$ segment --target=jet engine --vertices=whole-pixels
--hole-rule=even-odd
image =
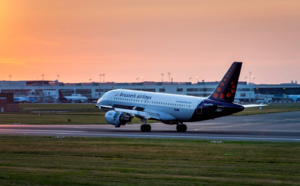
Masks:
[[[130,115],[121,113],[114,111],[108,111],[105,115],[105,120],[110,124],[115,125],[115,127],[121,127],[119,126],[124,125],[127,123],[125,122],[130,122],[132,118]]]

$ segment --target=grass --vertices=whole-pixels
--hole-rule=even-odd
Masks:
[[[280,103],[275,104],[270,104],[266,106],[262,107],[261,111],[259,108],[255,107],[249,108],[245,108],[245,110],[234,115],[248,115],[263,114],[274,113],[285,112],[296,111],[300,111],[300,103]]]
[[[296,185],[300,183],[300,147],[299,143],[243,142],[233,142],[211,143],[210,141],[192,140],[148,139],[108,138],[80,138],[76,137],[60,138],[50,137],[0,136],[1,143],[0,150],[0,185]]]
[[[0,113],[0,124],[12,124],[16,123],[29,124],[107,124],[104,117],[105,113],[94,106],[94,104],[19,104],[19,112],[15,113],[11,112],[12,113]],[[141,122],[135,118],[132,122],[137,123]]]
[[[0,124],[11,124],[15,123],[30,124],[107,124],[104,117],[105,113],[94,106],[94,104],[19,104],[19,112],[15,113],[0,113]],[[281,112],[294,111],[300,111],[300,103],[290,103],[288,104],[272,104],[265,107],[261,110],[257,108],[246,108],[245,111],[235,114],[236,115],[247,115],[260,114]],[[135,118],[131,123],[140,123],[139,119]]]

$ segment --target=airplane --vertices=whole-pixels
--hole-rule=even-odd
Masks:
[[[59,93],[58,101],[61,103],[72,103],[70,102],[77,103],[83,103],[88,101],[88,98],[83,96],[64,96],[61,92],[60,90],[58,91]]]
[[[288,95],[288,99],[289,99],[293,101],[300,101],[300,95]]]
[[[17,103],[32,103],[36,101],[34,98],[30,97],[14,97],[14,102]]]
[[[212,94],[208,97],[199,97],[162,93],[157,93],[141,91],[118,89],[112,90],[104,94],[97,102],[96,107],[106,112],[105,116],[106,122],[113,125],[117,128],[131,121],[135,117],[139,118],[142,122],[141,129],[142,132],[151,132],[151,125],[147,124],[147,120],[155,120],[160,121],[165,124],[176,125],[177,132],[184,132],[187,130],[187,126],[182,122],[192,122],[212,119],[230,115],[244,110],[244,106],[233,103],[237,88],[240,73],[242,65],[242,62],[233,62],[233,63]]]

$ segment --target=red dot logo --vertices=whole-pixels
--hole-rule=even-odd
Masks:
[[[227,78],[224,78],[225,83],[227,80]]]
[[[218,92],[221,92],[222,89],[219,87],[217,89]]]
[[[231,82],[231,85],[234,85],[234,82]]]
[[[225,97],[224,93],[221,93],[220,96],[223,100]]]
[[[231,93],[228,92],[226,95],[227,97],[231,97]]]
[[[235,93],[235,89],[232,89],[231,92],[232,93],[234,94]]]
[[[228,78],[229,76],[227,73],[226,77]]]
[[[214,93],[213,97],[214,95],[214,98],[218,98],[218,93]]]
[[[234,85],[232,85],[232,88],[236,88],[236,86]]]
[[[224,86],[224,83],[222,81],[220,85],[223,86]]]

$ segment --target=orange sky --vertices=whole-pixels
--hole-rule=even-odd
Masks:
[[[254,83],[282,83],[300,79],[300,0],[210,0],[166,0],[152,1],[130,0],[53,0],[49,1],[33,0],[0,0],[0,80],[9,80],[9,75],[15,80],[27,80],[42,79],[42,73],[47,80],[55,80],[60,75],[59,80],[65,82],[88,82],[90,78],[94,81],[99,81],[99,74],[106,73],[105,80],[119,82],[133,82],[142,77],[147,81],[161,81],[161,73],[165,74],[163,79],[168,80],[167,74],[169,71],[174,81],[188,81],[191,76],[194,83],[197,76],[208,81],[216,81],[220,80],[233,61],[244,61],[241,78],[242,81],[251,71],[255,78]]]

